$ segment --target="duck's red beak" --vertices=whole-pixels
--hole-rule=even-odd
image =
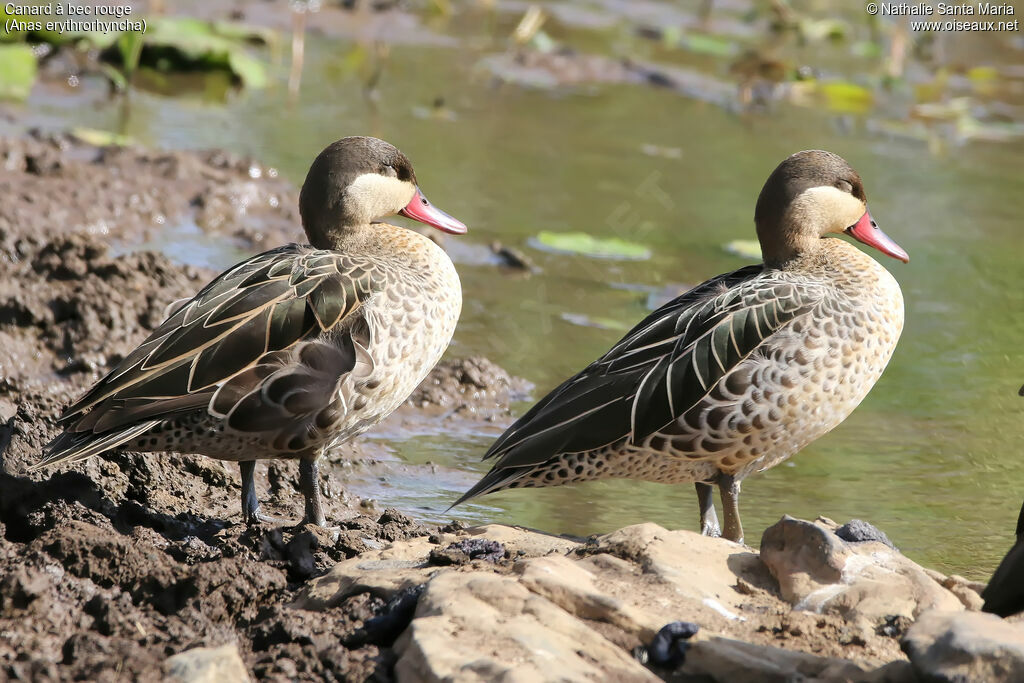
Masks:
[[[905,263],[909,263],[909,256],[905,250],[883,232],[877,225],[867,210],[856,224],[847,228],[846,232],[859,241]]]
[[[457,234],[464,234],[468,231],[466,225],[431,204],[417,187],[415,195],[405,208],[401,210],[398,214],[431,226],[448,233]]]

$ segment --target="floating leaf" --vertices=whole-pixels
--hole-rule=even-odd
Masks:
[[[989,66],[979,66],[971,68],[967,71],[967,77],[974,83],[984,83],[998,80],[999,74],[996,68]]]
[[[163,48],[174,50],[182,60],[197,66],[213,69],[219,68],[229,70],[245,87],[258,88],[265,86],[267,81],[265,64],[248,54],[242,43],[244,37],[250,36],[262,40],[263,33],[226,22],[213,23],[191,18],[163,17],[149,21],[149,29],[145,35],[144,49]],[[157,64],[158,68],[169,69],[173,64],[169,61],[161,59]],[[147,61],[144,53],[142,61]]]
[[[829,82],[819,84],[818,90],[822,94],[829,109],[836,111],[857,113],[869,110],[873,102],[873,96],[870,90],[862,86],[847,82]]]
[[[834,40],[840,40],[844,38],[848,30],[847,26],[843,21],[832,19],[803,19],[799,21],[797,28],[801,37],[809,41],[817,41],[825,39]]]
[[[995,94],[998,89],[999,81],[999,73],[994,67],[988,66],[981,66],[972,68],[967,71],[967,76],[975,91],[983,95],[990,95]]]
[[[546,33],[543,31],[538,31],[531,39],[529,44],[536,49],[541,52],[547,53],[554,52],[558,46],[557,42]]]
[[[883,54],[882,46],[878,43],[873,41],[859,41],[851,44],[851,53],[855,56],[865,58],[875,59],[880,58]]]
[[[0,44],[0,99],[26,99],[29,95],[36,78],[37,70],[37,62],[31,46],[19,44]]]
[[[575,325],[607,330],[624,331],[630,329],[628,325],[616,319],[598,316],[590,316],[583,314],[564,312],[560,314],[561,319]]]
[[[601,239],[585,233],[576,232],[568,233],[558,233],[542,231],[535,238],[531,238],[530,243],[536,248],[558,252],[580,254],[596,258],[635,260],[644,260],[650,258],[650,250],[642,245],[617,238]]]
[[[873,94],[865,87],[852,83],[839,81],[833,82],[822,82],[810,80],[790,83],[790,93],[792,101],[803,106],[812,106],[816,104],[824,104],[829,110],[847,113],[862,113],[868,111],[873,103]]]
[[[694,53],[718,57],[731,57],[739,53],[739,45],[720,37],[703,34],[687,34],[680,37],[678,43],[679,47]]]
[[[742,258],[760,261],[762,258],[761,246],[757,240],[751,240],[742,239],[731,241],[724,245],[724,249],[729,253]]]
[[[927,120],[951,120],[961,118],[970,112],[971,100],[966,97],[959,97],[941,102],[931,102],[914,105],[911,110],[912,117]]]
[[[99,147],[114,146],[126,146],[134,144],[134,140],[129,136],[101,130],[83,127],[76,127],[71,130],[71,134],[78,139],[90,145]]]

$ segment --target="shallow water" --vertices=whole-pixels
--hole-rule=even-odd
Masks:
[[[232,95],[227,102],[136,93],[122,130],[143,143],[176,147],[220,147],[253,154],[299,184],[312,158],[327,142],[347,134],[374,134],[392,141],[414,160],[422,188],[432,201],[471,226],[465,242],[483,246],[494,240],[523,249],[542,270],[531,278],[511,277],[468,256],[460,266],[466,304],[451,354],[482,354],[536,384],[535,399],[608,348],[623,332],[569,322],[583,315],[626,329],[647,313],[645,288],[696,282],[747,263],[721,248],[729,240],[752,238],[753,203],[766,176],[783,157],[800,149],[824,147],[843,155],[864,177],[873,217],[912,257],[908,266],[873,253],[900,281],[907,303],[907,328],[888,370],[864,403],[844,424],[783,465],[745,481],[742,510],[749,543],[783,514],[867,519],[881,528],[910,556],[928,566],[985,579],[1009,545],[1024,490],[1024,399],[1016,395],[1024,379],[1024,283],[1020,228],[1024,207],[1020,143],[971,143],[937,156],[922,142],[871,134],[864,119],[781,105],[766,113],[743,117],[671,92],[629,84],[553,92],[497,85],[474,65],[486,50],[474,37],[487,32],[466,18],[448,30],[469,35],[460,47],[391,45],[374,106],[365,98],[352,42],[312,37],[308,51],[304,85],[297,103],[289,105],[283,87]],[[487,469],[478,459],[496,433],[387,437],[397,463],[387,482],[345,467],[355,491],[427,518],[506,522],[583,535],[642,521],[696,529],[696,505],[692,488],[623,481],[495,494],[446,514],[445,507]],[[119,129],[123,112],[99,83],[86,82],[70,96],[39,87],[28,106],[39,126]],[[597,260],[537,251],[527,241],[541,231],[579,231],[634,240],[650,247],[654,256],[643,262]],[[200,245],[204,265],[218,264],[217,249],[187,226],[183,238]],[[455,119],[430,115],[431,103],[441,96]],[[495,19],[495,32],[508,34],[508,17]],[[232,244],[219,259],[227,266],[237,255]],[[577,44],[594,40],[584,31]]]

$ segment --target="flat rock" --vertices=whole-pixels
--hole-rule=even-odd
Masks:
[[[427,537],[418,537],[391,544],[383,549],[367,551],[333,566],[326,574],[311,581],[299,592],[291,606],[300,609],[322,611],[338,605],[342,600],[356,593],[368,592],[384,599],[389,599],[402,590],[424,583],[442,569],[430,563],[431,552],[465,539],[490,540],[502,544],[511,557],[526,557],[565,553],[579,546],[578,542],[563,537],[500,525],[487,525],[468,529],[457,534],[449,533],[440,534],[432,540]]]
[[[164,669],[168,683],[248,683],[251,679],[235,644],[231,643],[215,648],[200,647],[194,648],[169,657],[164,664]]]
[[[863,629],[875,627],[890,616],[903,616],[913,619],[927,609],[955,610],[964,608],[961,598],[935,580],[929,573],[894,549],[879,541],[847,542],[835,534],[835,524],[823,519],[812,522],[786,517],[764,531],[761,544],[761,559],[777,580],[782,597],[797,608],[817,612],[834,612]]]
[[[968,611],[951,611],[931,610],[922,614],[908,630],[900,644],[909,657],[912,665],[922,680],[947,683],[965,681],[1024,681],[1024,624],[1010,623],[992,614]]]
[[[808,653],[753,644],[737,640],[718,637],[703,639],[698,638],[692,640],[687,653],[685,663],[680,671],[680,678],[684,680],[688,677],[707,677],[714,681],[728,681],[732,683],[788,683],[794,679],[802,681],[844,681],[863,680],[868,676],[865,669],[847,660],[813,655]]]
[[[658,681],[657,677],[622,650],[581,621],[567,613],[551,601],[532,592],[514,578],[486,572],[460,573],[449,570],[431,580],[420,600],[414,620],[394,646],[398,659],[395,669],[396,677],[403,682],[438,681],[493,681],[525,682],[559,680]]]

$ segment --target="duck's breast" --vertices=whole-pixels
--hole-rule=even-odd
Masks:
[[[394,252],[374,258],[376,267],[382,272],[383,286],[366,305],[366,318],[370,332],[368,349],[374,364],[371,374],[357,383],[341,385],[340,390],[349,405],[364,404],[358,432],[384,418],[404,402],[440,359],[451,341],[461,310],[462,301],[461,284],[455,267],[444,250],[425,237],[407,230],[394,228],[401,231],[395,236]]]

